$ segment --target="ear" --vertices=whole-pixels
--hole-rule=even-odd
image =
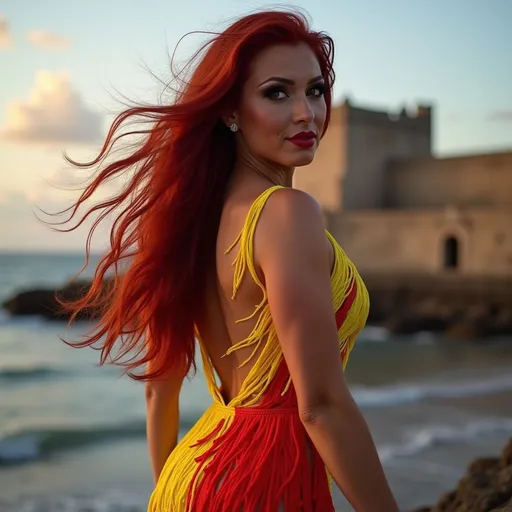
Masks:
[[[238,124],[238,117],[235,112],[231,112],[230,114],[223,116],[222,115],[222,119],[224,123],[228,128],[234,123]]]

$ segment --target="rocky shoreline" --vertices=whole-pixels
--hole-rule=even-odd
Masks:
[[[385,327],[394,334],[408,334],[425,331],[438,333],[447,338],[465,340],[478,340],[498,336],[512,336],[512,278],[473,277],[456,274],[451,275],[439,274],[404,274],[396,275],[387,274],[383,275],[363,275],[370,294],[371,302],[370,316],[367,323]]]
[[[401,275],[395,276],[387,274],[377,276],[363,275],[370,294],[371,304],[369,324],[386,328],[392,333],[400,335],[424,331],[435,332],[452,339],[478,340],[496,336],[512,336],[512,277],[508,279],[477,278],[457,275]],[[22,291],[5,301],[1,306],[9,313],[16,316],[39,315],[49,319],[67,320],[69,313],[63,312],[56,299],[56,295],[67,300],[77,298],[87,291],[90,283],[86,281],[78,281],[58,289],[39,289]],[[98,311],[84,311],[78,318],[93,318],[98,315]]]
[[[476,458],[468,467],[466,473],[461,479],[455,489],[441,496],[435,505],[418,508],[411,512],[512,512],[512,437],[498,457]]]

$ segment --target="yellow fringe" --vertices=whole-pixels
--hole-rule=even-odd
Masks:
[[[254,262],[254,236],[257,223],[267,200],[274,191],[285,187],[275,186],[268,189],[255,200],[248,214],[242,230],[225,252],[227,255],[239,243],[238,251],[233,262],[234,270],[232,299],[234,300],[247,270],[253,280],[262,291],[262,299],[250,315],[237,321],[243,322],[253,318],[257,313],[259,316],[253,329],[247,338],[236,343],[226,352],[225,357],[242,348],[254,347],[251,353],[241,364],[240,368],[253,359],[255,353],[265,344],[261,353],[242,385],[239,395],[228,404],[234,407],[242,405],[249,406],[258,403],[275,374],[282,359],[282,351],[279,345],[267,298],[266,289],[258,277]],[[331,282],[333,293],[333,310],[337,311],[349,294],[354,280],[357,287],[357,294],[355,300],[338,332],[340,350],[344,352],[343,365],[345,367],[357,336],[365,324],[369,309],[369,298],[367,290],[356,268],[330,233],[325,232],[335,251],[334,266],[331,277]],[[282,394],[287,392],[291,383],[290,378]]]
[[[184,512],[186,508],[186,499],[192,477],[197,467],[196,459],[210,449],[215,439],[224,434],[229,428],[235,415],[235,409],[224,407],[215,401],[201,418],[179,443],[166,462],[163,468],[156,486],[150,498],[148,506],[148,512],[165,512],[169,511]],[[190,446],[194,444],[199,440],[207,437],[222,419],[224,423],[215,436],[196,447],[191,449]],[[200,483],[203,473],[201,472],[196,481],[196,486]]]

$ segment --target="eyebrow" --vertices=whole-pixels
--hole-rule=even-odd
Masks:
[[[269,82],[278,82],[289,85],[295,85],[294,81],[290,79],[282,77],[273,76],[260,83],[259,86],[260,87]],[[308,84],[322,80],[323,80],[323,75],[319,75],[309,80]]]

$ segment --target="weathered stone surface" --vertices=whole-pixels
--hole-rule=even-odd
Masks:
[[[511,439],[504,449],[501,456],[500,463],[502,467],[512,467],[512,439]]]
[[[431,507],[423,507],[417,508],[412,512],[512,512],[512,437],[503,450],[501,457],[491,457],[475,459],[469,466],[466,473],[459,482],[457,488],[441,496],[437,503]]]

